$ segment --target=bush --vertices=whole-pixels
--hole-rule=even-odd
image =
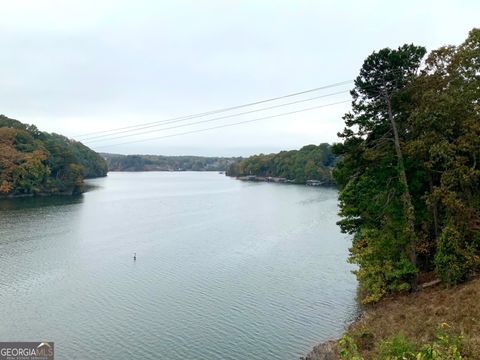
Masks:
[[[382,341],[377,344],[378,360],[390,359],[414,359],[417,357],[415,355],[416,345],[414,341],[406,337],[404,334],[400,333],[399,335],[392,336]]]
[[[445,360],[461,360],[462,356],[460,352],[462,347],[463,339],[463,335],[456,335],[452,333],[448,324],[445,323],[440,325],[436,333],[435,338],[432,344],[424,345],[416,358],[418,360],[434,360],[438,359]]]
[[[367,229],[356,235],[351,248],[349,262],[356,264],[359,266],[354,272],[362,289],[367,292],[367,296],[361,300],[365,303],[376,302],[389,292],[396,292],[409,290],[411,281],[416,275],[417,270],[407,257],[405,253],[400,250],[405,247],[405,240],[401,235],[386,231],[379,231],[375,229]]]
[[[454,334],[448,324],[442,323],[435,332],[434,340],[429,344],[423,344],[420,351],[417,351],[417,345],[415,341],[401,333],[382,340],[375,345],[375,359],[381,360],[463,360],[461,353],[463,344],[463,335]],[[344,360],[364,360],[359,351],[356,343],[354,339],[345,333],[338,342],[340,358]]]
[[[341,359],[348,360],[363,360],[358,350],[358,348],[353,338],[352,338],[346,334],[345,334],[340,338],[339,343],[339,354]]]
[[[436,254],[435,255],[435,259],[436,274],[442,281],[448,285],[454,285],[459,283],[465,281],[468,276],[468,268],[466,265],[466,259],[462,252],[460,245],[462,237],[459,231],[453,226],[449,224],[445,226],[438,241]]]

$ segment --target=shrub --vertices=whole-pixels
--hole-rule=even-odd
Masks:
[[[437,244],[437,250],[435,256],[435,264],[437,276],[445,283],[448,285],[453,285],[465,281],[468,275],[468,268],[466,265],[466,259],[462,252],[460,245],[461,239],[461,234],[453,225],[446,225],[443,230]]]
[[[358,348],[353,338],[345,334],[340,338],[339,343],[339,354],[341,359],[350,360],[363,360],[358,350]]]
[[[349,262],[359,265],[354,272],[362,289],[366,291],[367,296],[361,300],[365,303],[375,302],[379,300],[387,293],[409,290],[411,281],[416,275],[417,270],[401,249],[405,247],[407,242],[402,234],[394,231],[379,231],[375,229],[366,229],[355,236],[350,252]]]
[[[406,337],[404,334],[400,333],[399,335],[392,336],[378,343],[377,346],[378,360],[390,359],[414,359],[417,357],[415,355],[416,345],[414,341]]]
[[[460,352],[462,347],[463,339],[463,335],[456,335],[452,333],[448,324],[445,323],[440,325],[435,335],[435,338],[432,344],[424,345],[418,354],[416,360],[461,360],[462,356]]]
[[[421,350],[417,351],[417,345],[414,339],[408,338],[402,333],[387,338],[378,342],[375,346],[375,358],[379,360],[462,360],[463,334],[458,335],[453,332],[448,324],[444,323],[437,328],[432,343],[421,346]],[[356,343],[354,339],[345,333],[338,342],[340,358],[344,360],[364,360],[359,351]]]

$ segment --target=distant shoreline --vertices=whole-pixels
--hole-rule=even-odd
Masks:
[[[184,170],[166,170],[152,169],[132,170],[126,169],[122,170],[118,170],[112,169],[114,170],[108,170],[108,172],[126,172],[130,173],[139,172],[210,172],[208,173],[215,172],[223,173],[226,171],[218,170],[190,170],[192,169]]]
[[[84,191],[83,191],[79,193],[67,192],[63,192],[43,193],[36,193],[22,194],[18,194],[0,195],[0,200],[5,199],[26,198],[42,197],[63,196],[67,197],[68,196],[75,196],[80,195],[84,193]]]
[[[304,182],[298,182],[294,180],[278,177],[266,177],[251,175],[247,176],[237,176],[233,178],[241,181],[254,182],[264,182],[281,184],[285,184],[302,185],[314,187],[331,187],[336,188],[335,184],[328,182],[324,182],[317,180],[307,180]]]

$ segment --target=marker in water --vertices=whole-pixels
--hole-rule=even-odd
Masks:
[[[136,261],[136,253],[134,253],[133,260]]]

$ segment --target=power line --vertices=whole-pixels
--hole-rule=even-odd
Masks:
[[[90,143],[94,142],[110,140],[132,136],[139,135],[152,132],[150,131],[146,132],[134,133],[128,135],[111,137],[115,135],[125,133],[129,133],[149,128],[172,124],[173,123],[182,122],[191,119],[190,118],[186,119],[181,119],[173,121],[166,122],[161,124],[157,124],[145,126],[136,129],[120,131],[116,133],[96,136],[85,139],[87,140],[82,140],[82,142]],[[271,109],[281,107],[313,100],[349,92],[348,90],[342,91],[326,94],[305,99],[298,100],[291,102],[272,106],[263,108],[225,116],[220,117],[203,121],[191,123],[192,125],[195,124],[214,121],[243,115]],[[171,129],[176,127],[172,127],[152,131],[159,131]],[[189,124],[178,126],[179,127],[188,126]]]
[[[347,81],[338,82],[315,88],[298,92],[276,97],[244,104],[235,106],[218,109],[205,112],[188,115],[157,121],[151,122],[135,125],[112,129],[81,134],[74,136],[74,138],[81,138],[90,137],[90,135],[102,134],[106,133],[115,132],[122,130],[138,128],[143,126],[157,124],[174,120],[188,119],[192,118],[201,117],[205,116],[237,109],[241,108],[260,104],[273,101],[317,91],[329,88],[336,87],[348,84],[353,82],[353,80],[345,80]]]
[[[181,133],[179,133],[158,137],[143,139],[121,143],[112,144],[108,145],[97,146],[97,148],[101,148],[117,146],[135,143],[156,140],[173,137],[202,132],[208,131],[216,129],[239,125],[269,119],[303,112],[321,108],[340,104],[349,102],[352,100],[341,101],[317,106],[285,113],[269,116],[233,123],[220,125],[212,127],[201,129],[193,130]]]
[[[144,129],[148,128],[157,127],[162,125],[166,125],[183,121],[186,121],[187,119],[173,121],[168,123],[164,124],[151,125],[143,127],[139,129],[129,130],[125,130],[119,133],[128,133],[125,135],[110,137],[117,134],[103,135],[95,137],[91,140],[85,140],[84,142],[88,143],[101,142],[123,138],[141,135],[156,132],[168,130],[210,122],[217,121],[230,118],[272,109],[281,107],[300,103],[314,100],[327,97],[346,93],[347,91],[340,91],[336,92],[322,95],[305,99],[298,100],[291,102],[253,110],[219,117],[211,119],[203,120],[175,126],[153,130],[140,132],[136,133],[130,133],[130,132]]]

